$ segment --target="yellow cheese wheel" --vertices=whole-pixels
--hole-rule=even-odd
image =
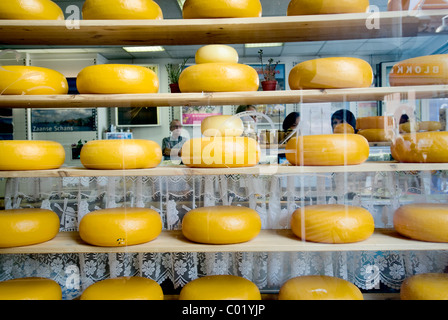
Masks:
[[[288,80],[291,90],[309,89],[321,89],[344,88],[355,88],[370,87],[373,80],[373,72],[369,63],[359,58],[343,57],[331,57],[327,58],[322,58],[305,61],[298,64],[291,69]]]
[[[233,47],[226,45],[213,44],[211,45],[207,45],[202,47],[198,49],[195,55],[195,60],[196,64],[207,63],[219,62],[232,63],[238,63],[239,59],[238,52]]]
[[[302,15],[332,14],[347,13],[353,13],[366,12],[369,6],[369,0],[340,0],[336,1],[332,0],[291,0],[288,6],[287,11],[287,16]]]
[[[226,115],[207,116],[201,123],[201,132],[204,136],[208,137],[221,136],[236,137],[241,136],[244,130],[243,122],[240,118],[236,116]]]
[[[361,117],[357,118],[356,123],[356,129],[360,130],[367,129],[392,129],[394,124],[394,120],[393,117],[387,116],[370,116],[366,117]]]
[[[417,203],[415,204],[403,205],[395,211],[393,219],[394,227],[397,232],[404,236],[417,240],[433,242],[448,242],[448,205],[439,203]]]
[[[121,277],[102,280],[91,285],[85,289],[80,298],[80,300],[163,300],[164,297],[162,288],[155,280],[143,277],[136,276],[132,277]]]
[[[340,278],[330,276],[318,275],[310,275],[308,276],[301,276],[290,279],[283,284],[279,291],[278,299],[281,300],[363,300],[363,296],[362,293],[355,285],[348,281]]]
[[[448,300],[448,274],[444,273],[424,273],[420,274],[414,275],[405,279],[402,284],[400,290],[400,300]]]
[[[52,239],[58,234],[60,226],[60,221],[58,215],[51,210],[43,209],[25,208],[27,209],[18,209],[0,210],[0,247],[12,247],[32,245],[48,241]]]
[[[369,155],[369,145],[367,139],[360,135],[354,134],[324,134],[320,135],[294,136],[286,143],[286,158],[292,165],[315,166],[330,166],[353,165],[360,164],[366,161]]]
[[[107,169],[111,170],[126,169],[139,169],[152,168],[158,166],[162,159],[162,150],[158,143],[150,140],[138,139],[121,139],[119,140],[95,140],[89,141],[82,147],[80,155],[80,160],[84,167],[91,169]]]
[[[421,131],[436,131],[440,130],[442,126],[440,122],[438,121],[421,121],[419,122],[418,123],[418,129]]]
[[[148,242],[153,240],[158,237],[162,230],[162,221],[160,215],[154,210],[146,208],[110,208],[108,209],[101,209],[90,212],[82,218],[79,227],[79,234],[82,240],[90,244],[97,246],[110,247],[129,246]]]
[[[48,0],[4,0],[0,2],[0,19],[19,20],[64,20],[64,15],[62,10],[57,4],[52,1]]]
[[[190,210],[184,217],[182,221],[182,233],[189,240],[200,243],[213,244],[229,244],[245,242],[255,238],[259,233],[261,229],[261,219],[256,211],[247,207],[235,206],[213,206],[209,207],[201,207]]]
[[[344,122],[337,124],[334,128],[333,133],[340,133],[353,134],[354,132],[354,128],[349,124]]]
[[[394,131],[391,129],[363,129],[356,132],[359,134],[363,136],[370,142],[389,142],[393,140],[394,136]]]
[[[257,286],[249,280],[242,277],[231,275],[213,275],[211,276],[205,276],[188,282],[180,291],[179,300],[261,300],[261,295]]]
[[[294,211],[291,218],[291,228],[294,234],[301,239],[307,241],[323,243],[350,243],[362,241],[367,239],[374,233],[374,220],[369,211],[361,207],[336,204],[329,204],[325,205],[311,205],[300,208]]]
[[[65,162],[65,151],[63,147],[60,143],[52,141],[26,140],[4,140],[0,142],[0,170],[7,170],[11,171],[20,170],[38,170],[57,169]]]
[[[400,124],[399,125],[399,132],[402,133],[407,133],[416,132],[420,130],[420,125],[418,122],[412,121],[408,121],[408,122]]]
[[[157,93],[159,89],[159,81],[155,72],[148,68],[142,66],[119,64],[104,64],[89,66],[81,70],[77,77],[76,83],[79,93],[84,94],[118,94]]]
[[[62,300],[62,291],[60,285],[53,280],[39,277],[29,277],[27,278],[19,278],[0,282],[0,300]]]
[[[259,78],[256,70],[250,66],[244,64],[217,62],[215,63],[203,63],[190,66],[183,70],[179,78],[179,85],[181,92],[223,92],[246,91],[257,91],[259,86]]]
[[[262,11],[262,6],[259,0],[216,0],[212,1],[208,0],[186,0],[183,6],[183,10],[182,14],[184,19],[211,18],[236,18],[257,17],[261,17]]]
[[[442,131],[432,131],[428,132],[407,133],[400,135],[392,141],[391,150],[392,157],[399,162],[412,163],[444,163],[448,162],[448,132]]]
[[[257,165],[260,159],[260,148],[258,142],[252,138],[244,137],[204,137],[202,138],[193,138],[186,141],[182,148],[182,160],[185,165],[189,167],[204,167],[217,168],[240,167],[248,167]]]
[[[86,0],[82,8],[82,15],[84,20],[128,20],[145,19],[158,20],[163,19],[163,14],[161,9],[157,3],[151,0]]]
[[[448,54],[440,54],[438,55],[423,56],[404,60],[394,65],[389,75],[389,82],[391,86],[429,85],[446,84],[448,83]]]
[[[48,68],[25,66],[0,66],[0,94],[5,95],[53,95],[68,94],[68,84],[66,78],[59,72]]]

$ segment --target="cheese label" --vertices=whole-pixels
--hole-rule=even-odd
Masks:
[[[394,66],[393,67],[390,74],[397,76],[411,76],[428,77],[432,77],[443,74],[443,65],[436,63],[401,63]]]

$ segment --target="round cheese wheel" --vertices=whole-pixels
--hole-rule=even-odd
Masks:
[[[230,63],[238,63],[239,59],[238,52],[233,47],[226,45],[213,44],[211,45],[207,45],[202,47],[198,49],[195,55],[195,60],[196,64],[207,63],[219,62]]]
[[[260,148],[257,141],[248,137],[205,137],[203,138],[193,138],[186,141],[182,148],[182,160],[185,165],[189,167],[206,167],[215,168],[248,167],[257,165],[260,159]]]
[[[339,278],[330,276],[318,275],[311,275],[307,276],[301,276],[290,279],[283,284],[279,291],[278,299],[281,300],[363,300],[362,292],[353,284],[346,280]]]
[[[391,86],[401,86],[424,85],[448,84],[448,54],[440,54],[438,55],[432,55],[413,58],[402,61],[394,65],[389,75],[389,82]]]
[[[332,166],[353,165],[360,164],[366,161],[369,156],[369,145],[367,139],[360,135],[354,134],[324,134],[320,135],[294,136],[287,143],[285,147],[286,151],[286,158],[292,165],[315,166]]]
[[[442,126],[440,122],[438,121],[421,121],[419,122],[418,123],[418,129],[421,131],[436,131],[440,130]]]
[[[65,162],[65,152],[64,148],[60,143],[52,141],[26,140],[4,140],[0,142],[0,170],[7,170],[11,171],[22,170],[38,170],[57,169]]]
[[[334,133],[341,133],[352,134],[354,133],[354,129],[350,124],[343,122],[345,123],[340,123],[335,126],[333,132]]]
[[[420,130],[419,123],[414,121],[408,121],[408,122],[400,124],[399,125],[399,132],[402,133],[407,133],[416,132]]]
[[[361,207],[335,204],[329,204],[327,205],[311,205],[300,208],[294,211],[291,218],[291,229],[296,236],[305,241],[324,243],[348,243],[359,242],[367,239],[374,233],[374,220],[369,211]]]
[[[82,15],[84,20],[128,20],[145,19],[158,20],[163,19],[163,14],[161,9],[157,3],[151,0],[86,0],[82,8]]]
[[[0,247],[12,247],[32,245],[48,241],[52,239],[58,234],[60,226],[60,221],[58,216],[54,211],[44,209],[25,208],[27,209],[13,209],[0,211]]]
[[[412,239],[433,242],[448,242],[448,204],[432,203],[417,203],[415,204],[403,205],[395,211],[393,221],[395,230],[402,235]]]
[[[249,280],[242,277],[231,275],[213,275],[211,276],[205,276],[188,282],[180,291],[179,300],[261,300],[261,295],[257,286]]]
[[[61,8],[57,4],[52,1],[48,0],[4,0],[0,2],[0,19],[19,20],[64,20],[64,14]]]
[[[189,240],[200,243],[213,244],[229,244],[246,242],[256,237],[259,233],[261,229],[261,219],[256,211],[247,207],[235,206],[213,206],[209,207],[203,207],[190,210],[184,217],[182,221],[182,233]]]
[[[116,64],[102,64],[89,66],[81,70],[77,77],[76,83],[79,94],[118,94],[157,93],[159,89],[159,81],[155,72],[146,67],[134,65]]]
[[[80,300],[163,300],[164,297],[162,288],[155,280],[143,277],[136,276],[132,277],[121,277],[102,280],[91,285],[85,289],[80,298]]]
[[[344,57],[331,57],[327,58],[322,58],[305,61],[298,64],[291,69],[288,80],[291,90],[310,89],[322,89],[345,88],[355,88],[370,87],[373,80],[373,72],[370,64],[363,60],[358,58]]]
[[[79,234],[82,240],[90,244],[97,246],[110,247],[129,246],[148,242],[153,240],[158,237],[162,230],[162,221],[160,215],[154,210],[146,208],[111,208],[109,209],[101,209],[90,212],[83,217],[79,225]]]
[[[262,11],[262,6],[259,0],[216,0],[212,1],[208,0],[186,0],[183,6],[183,10],[182,14],[184,19],[211,18],[236,18],[257,17],[261,17]]]
[[[405,279],[402,284],[400,290],[400,300],[448,300],[448,274],[444,273],[424,273],[420,274],[414,275]]]
[[[357,118],[356,123],[356,129],[360,130],[367,129],[392,129],[393,125],[394,125],[394,121],[393,117],[387,116],[369,116],[367,117],[361,117]]]
[[[204,136],[208,137],[221,136],[236,137],[241,136],[244,130],[243,122],[240,118],[236,116],[226,115],[207,116],[201,123],[201,132]]]
[[[4,95],[59,95],[68,93],[68,84],[66,78],[59,72],[48,68],[25,66],[1,66],[0,71],[0,93]]]
[[[80,160],[84,167],[91,169],[107,169],[111,170],[126,169],[138,169],[153,168],[159,165],[162,159],[162,151],[160,146],[155,141],[140,139],[121,139],[119,140],[95,140],[89,141],[82,147],[80,155]]]
[[[426,132],[408,133],[400,135],[392,141],[391,150],[392,157],[399,162],[412,163],[444,163],[448,162],[448,153],[445,151],[448,150],[448,132],[442,131],[432,131]]]
[[[410,0],[389,0],[387,8],[388,8],[388,11],[395,11],[408,10],[409,8],[409,6]]]
[[[369,0],[340,0],[336,1],[332,0],[291,0],[288,6],[287,11],[287,16],[302,15],[309,15],[328,14],[351,13],[357,13],[366,12],[369,6]]]
[[[0,282],[0,300],[62,300],[62,291],[60,285],[53,280],[39,277],[29,277],[27,278],[19,278]]]
[[[370,142],[389,142],[393,140],[394,136],[394,131],[391,129],[363,129],[356,132],[359,134],[363,136]]]
[[[246,91],[257,91],[259,86],[259,78],[256,70],[248,65],[236,63],[229,63],[218,62],[214,63],[203,63],[190,66],[183,70],[179,78],[179,85],[181,92],[223,92]]]

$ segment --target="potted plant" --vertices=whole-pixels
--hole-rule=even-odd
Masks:
[[[168,75],[170,89],[172,93],[180,93],[179,87],[178,83],[179,77],[185,66],[189,58],[185,58],[181,64],[169,64],[165,65]]]
[[[84,144],[81,139],[75,144],[75,143],[71,145],[72,153],[72,159],[80,159],[80,153],[83,146],[83,145],[88,141],[84,140]]]
[[[276,90],[277,85],[277,81],[275,78],[275,70],[277,66],[280,61],[276,61],[275,64],[273,58],[268,59],[268,63],[264,66],[263,61],[263,51],[261,48],[258,52],[261,65],[261,69],[264,79],[265,80],[261,82],[263,90],[264,91],[272,90]]]

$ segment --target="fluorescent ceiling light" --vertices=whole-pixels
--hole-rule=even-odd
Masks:
[[[278,47],[283,46],[283,43],[249,43],[244,45],[246,46],[244,47],[248,48],[252,48],[267,47]]]
[[[165,51],[165,49],[163,47],[159,46],[150,46],[144,47],[146,46],[142,46],[138,47],[123,47],[124,50],[128,52],[154,52]]]
[[[28,53],[62,53],[66,54],[73,53],[89,53],[94,52],[92,53],[98,52],[98,49],[77,48],[60,48],[56,49],[52,48],[44,48],[40,49],[12,49],[17,52]]]

